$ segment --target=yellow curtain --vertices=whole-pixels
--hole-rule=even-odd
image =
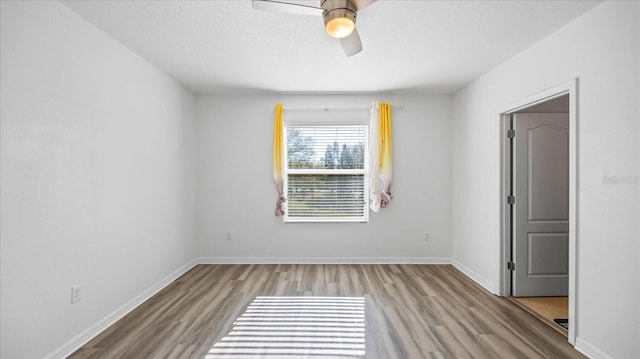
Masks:
[[[379,150],[379,167],[381,172],[388,172],[391,176],[392,168],[392,121],[391,104],[387,103],[380,103],[379,121],[380,119],[378,144]]]
[[[393,159],[392,154],[392,105],[389,103],[380,103],[379,120],[380,121],[379,128],[378,151],[379,149],[379,174],[383,183],[383,188],[381,202],[381,207],[384,208],[388,205],[392,198],[391,191]]]
[[[286,200],[283,190],[284,161],[283,118],[283,111],[284,113],[283,105],[279,103],[275,108],[274,130],[273,153],[273,175],[278,195],[276,203],[275,214],[277,216],[281,216],[285,214],[284,203]]]

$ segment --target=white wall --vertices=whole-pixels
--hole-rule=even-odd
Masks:
[[[195,98],[176,82],[57,2],[15,2],[1,1],[1,98],[1,358],[39,358],[51,353],[196,257],[195,224]],[[83,284],[82,301],[70,305],[70,288],[79,282]]]
[[[316,258],[393,258],[397,260],[450,260],[450,96],[404,95],[236,95],[198,97],[197,104],[199,139],[199,256],[220,258],[237,258],[257,257],[261,260],[290,260]],[[289,107],[368,107],[373,100],[388,101],[397,105],[404,104],[406,109],[393,111],[394,180],[392,186],[393,200],[388,208],[371,214],[369,224],[326,223],[322,224],[283,224],[282,219],[274,216],[276,194],[272,176],[272,151],[274,106],[278,101]],[[423,241],[425,232],[429,232],[432,238],[430,242]],[[226,241],[225,235],[232,232],[233,241]],[[367,109],[361,113],[368,117]]]
[[[482,77],[454,95],[452,107],[453,153],[453,183],[452,252],[455,259],[498,288],[500,225],[499,112],[509,104],[573,78],[578,77],[578,169],[577,292],[577,348],[597,357],[640,358],[640,327],[639,224],[640,212],[638,179],[640,159],[639,146],[640,86],[640,2],[606,2]],[[626,184],[605,183],[604,176],[628,179]]]
[[[57,2],[1,2],[0,100],[1,210],[0,242],[1,358],[36,358],[51,353],[196,257],[272,259],[348,258],[439,261],[452,257],[490,287],[497,288],[499,255],[499,111],[512,102],[572,78],[579,77],[579,135],[578,312],[577,334],[583,350],[616,358],[639,358],[640,312],[639,184],[603,184],[603,176],[637,177],[640,157],[640,48],[640,6],[635,2],[607,2],[478,80],[453,96],[405,95],[219,95],[194,98],[177,83]],[[281,101],[286,106],[367,106],[376,99],[407,106],[394,112],[394,199],[389,208],[371,216],[369,224],[284,224],[274,216],[275,191],[270,171],[274,104]],[[83,283],[83,300],[69,305],[71,286]],[[431,233],[431,242],[423,242],[425,231]],[[225,241],[227,231],[233,234],[233,241]]]

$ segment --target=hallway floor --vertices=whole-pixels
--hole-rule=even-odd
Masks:
[[[568,319],[568,297],[513,297],[514,300],[520,304],[551,323],[562,331],[566,333],[566,330],[559,325],[554,323],[554,319],[561,318]]]

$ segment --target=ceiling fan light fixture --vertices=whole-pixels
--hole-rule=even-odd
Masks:
[[[337,17],[327,22],[326,26],[326,30],[328,34],[332,37],[340,39],[348,36],[352,33],[355,26],[354,22],[350,19],[345,17]]]
[[[326,9],[323,14],[326,32],[332,37],[340,39],[349,36],[353,31],[355,27],[356,17],[356,10],[351,2],[345,0],[337,2],[324,0],[322,3],[322,7]]]

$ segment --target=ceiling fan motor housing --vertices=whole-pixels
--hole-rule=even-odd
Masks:
[[[321,7],[324,9],[323,16],[325,27],[332,20],[338,18],[346,18],[351,20],[355,25],[357,13],[357,8],[355,4],[349,0],[321,0]]]

